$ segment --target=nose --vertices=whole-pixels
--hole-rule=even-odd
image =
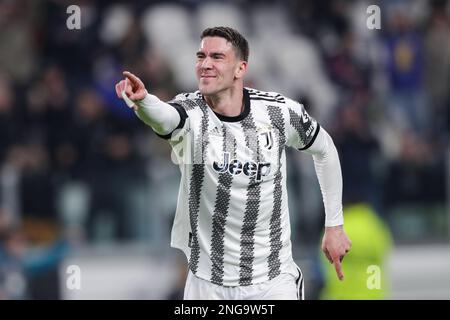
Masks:
[[[200,66],[203,69],[211,69],[212,65],[211,60],[209,57],[205,57],[202,62]]]

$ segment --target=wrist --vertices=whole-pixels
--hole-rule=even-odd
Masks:
[[[339,213],[333,215],[327,214],[325,220],[325,227],[331,227],[340,226],[344,224],[344,219],[342,209],[337,212]]]
[[[332,231],[337,230],[343,230],[343,224],[339,225],[333,226],[326,226],[325,228],[326,232],[328,230]]]

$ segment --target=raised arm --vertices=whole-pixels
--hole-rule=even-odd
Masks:
[[[141,120],[152,128],[158,135],[166,135],[171,133],[179,126],[182,119],[178,111],[173,106],[162,101],[157,97],[148,93],[142,81],[136,76],[128,71],[124,71],[123,74],[126,78],[117,83],[115,87],[117,96],[121,99],[124,99],[128,106],[134,110],[136,114]]]

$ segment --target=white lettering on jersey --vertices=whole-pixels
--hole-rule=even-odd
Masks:
[[[242,173],[248,177],[252,177],[256,175],[256,181],[261,181],[262,177],[267,176],[270,172],[270,163],[266,162],[260,162],[256,163],[252,161],[250,161],[243,163],[237,159],[230,160],[230,152],[223,152],[223,162],[219,164],[217,161],[214,161],[213,168],[216,172],[221,173],[228,172],[233,175],[238,175]]]

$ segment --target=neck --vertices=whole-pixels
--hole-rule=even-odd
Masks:
[[[206,102],[213,110],[215,112],[222,115],[231,117],[238,116],[242,113],[244,103],[243,100],[243,87],[234,87],[219,93],[212,95],[204,96]]]

